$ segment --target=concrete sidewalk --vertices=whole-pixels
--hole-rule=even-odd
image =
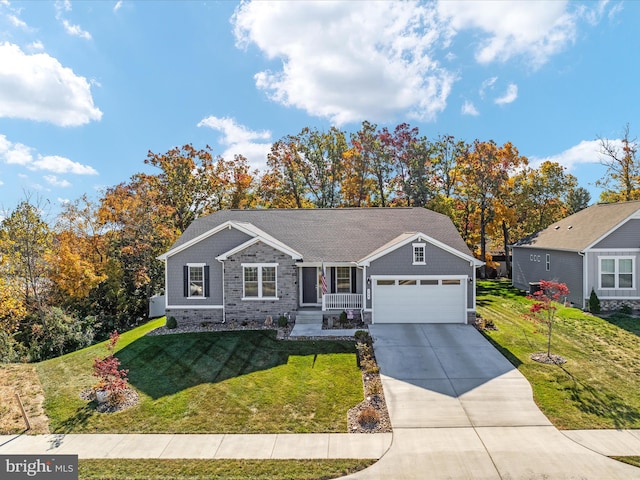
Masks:
[[[65,434],[0,436],[0,454],[76,454],[82,459],[121,458],[160,458],[164,459],[179,458],[206,459],[329,459],[348,458],[379,459],[390,447],[392,440],[392,434],[363,434],[320,433],[316,434]]]

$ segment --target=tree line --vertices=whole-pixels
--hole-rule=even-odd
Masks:
[[[365,121],[357,132],[349,133],[333,127],[325,131],[305,127],[298,134],[285,136],[273,144],[262,173],[252,168],[241,154],[229,160],[213,154],[209,146],[199,149],[189,144],[159,154],[149,151],[144,161],[155,173],[137,173],[124,182],[106,189],[97,201],[85,196],[65,205],[53,223],[45,222],[39,203],[28,197],[4,217],[0,225],[0,361],[37,360],[59,355],[107,337],[115,329],[122,331],[147,319],[149,297],[162,291],[164,280],[163,264],[157,260],[196,218],[224,209],[271,208],[426,207],[449,216],[473,252],[491,266],[491,251],[506,252],[509,244],[589,205],[590,195],[560,164],[546,161],[534,169],[510,141],[500,146],[492,140],[467,142],[444,134],[430,140],[405,122],[390,130]],[[633,177],[609,175],[605,199],[619,201],[628,190],[632,196],[640,193],[638,177],[629,190],[621,179]],[[624,151],[602,138],[603,153],[609,146],[610,159],[620,157],[636,169],[635,144],[629,137]],[[621,165],[611,159],[612,169]]]

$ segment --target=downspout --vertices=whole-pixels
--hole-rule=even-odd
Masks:
[[[223,305],[222,303],[223,308],[222,310],[223,316],[222,323],[225,324],[226,322],[226,308],[225,293],[226,295],[225,286],[225,269],[224,260],[219,259],[217,260],[221,263],[222,269],[222,297]]]
[[[586,256],[585,252],[578,251],[578,254],[582,257],[583,281],[583,299],[582,309],[587,311],[587,300],[588,296],[587,291],[588,286],[587,277],[587,267]]]

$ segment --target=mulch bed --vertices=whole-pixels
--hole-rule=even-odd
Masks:
[[[553,354],[548,355],[546,352],[538,352],[530,355],[531,359],[537,362],[545,364],[552,364],[561,365],[567,362],[565,358],[561,356]]]
[[[125,410],[138,404],[139,400],[139,395],[135,390],[128,388],[122,392],[122,401],[115,404],[105,403],[97,403],[95,391],[91,388],[88,388],[81,391],[79,395],[81,399],[94,403],[96,410],[100,413],[113,413]]]

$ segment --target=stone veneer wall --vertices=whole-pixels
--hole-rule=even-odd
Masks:
[[[600,300],[601,306],[601,310],[606,311],[615,311],[620,309],[623,305],[627,305],[631,307],[635,311],[640,311],[640,300],[630,300],[620,299],[618,300]]]
[[[223,319],[223,309],[166,309],[166,318],[173,316],[180,327],[190,325],[198,326],[204,323],[222,323]]]
[[[295,261],[289,256],[261,242],[259,242],[228,258],[224,263],[225,299],[225,313],[226,321],[253,321],[264,322],[267,316],[271,316],[275,324],[280,315],[289,314],[294,318],[298,305],[298,269]],[[278,300],[243,300],[243,263],[247,264],[256,263],[277,263],[277,292]]]

